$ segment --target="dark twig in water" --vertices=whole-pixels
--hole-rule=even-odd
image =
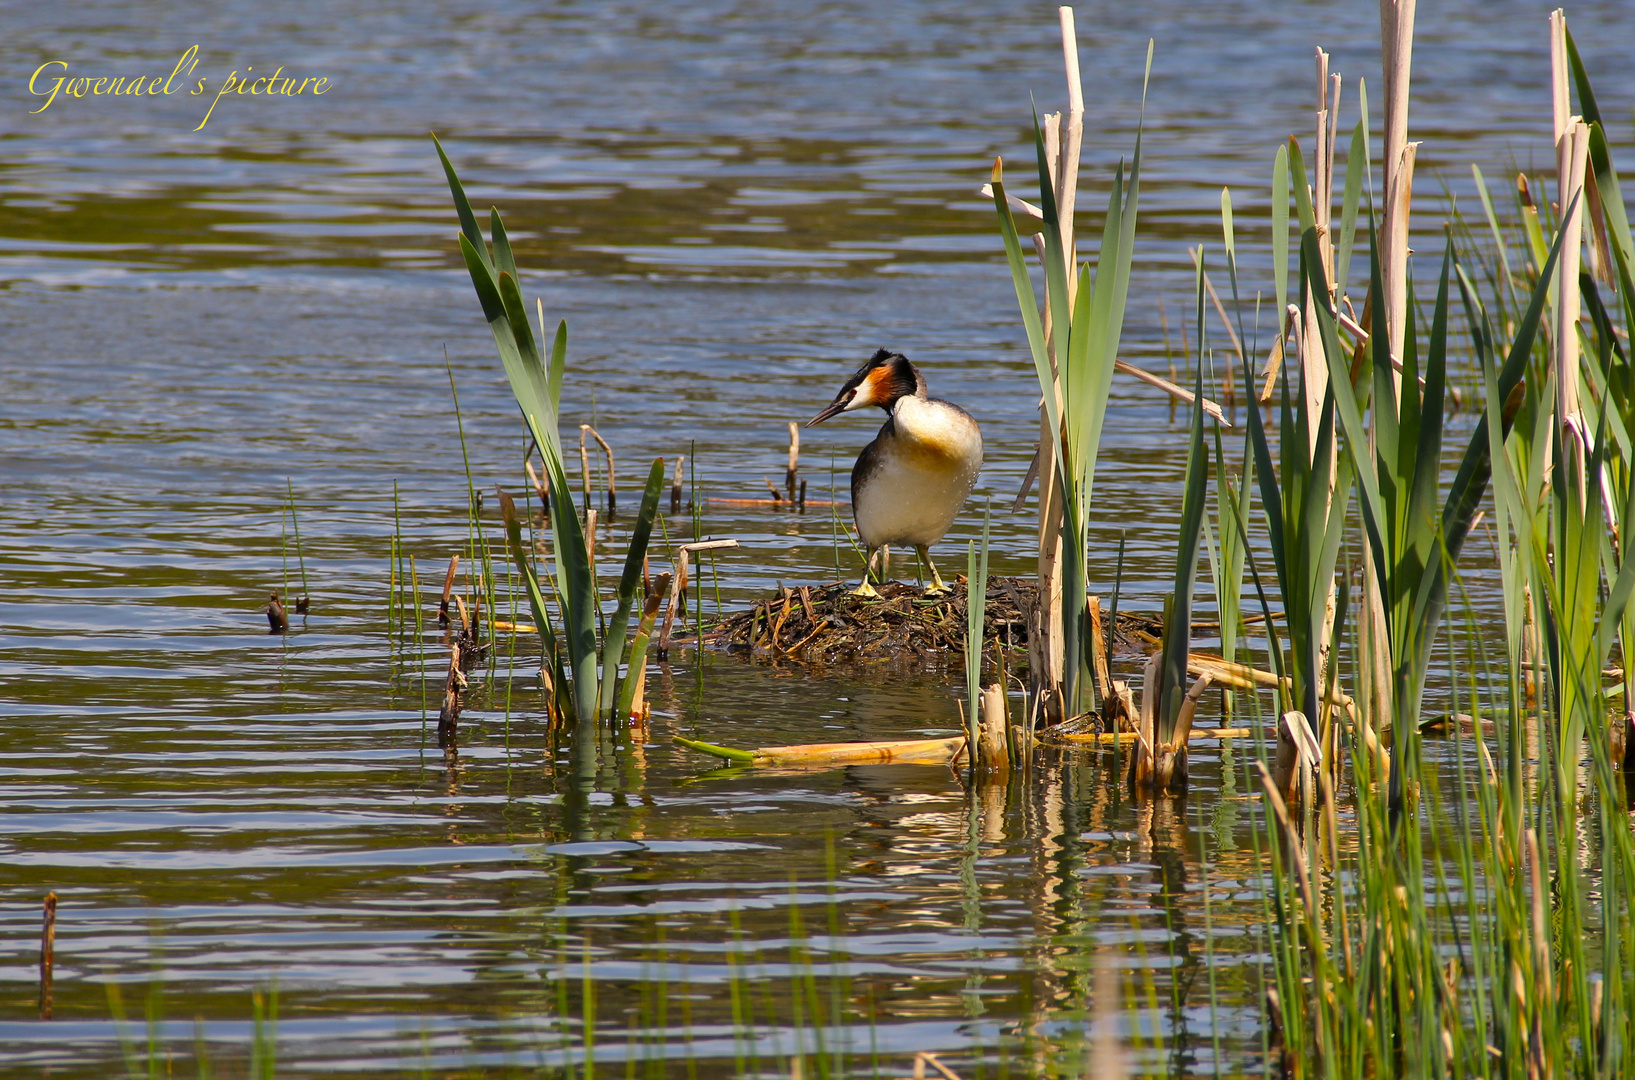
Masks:
[[[449,606],[455,580],[461,556],[457,553],[451,557],[447,571],[439,605],[438,620],[440,628],[446,629],[450,626]]]
[[[43,916],[39,968],[39,1013],[42,1020],[52,1020],[53,1006],[53,986],[54,944],[58,898],[54,892],[48,892],[43,902]]]
[[[438,734],[439,746],[449,753],[457,752],[458,723],[461,707],[459,692],[465,686],[467,681],[461,668],[463,650],[458,642],[450,646],[450,662],[445,682],[443,698],[438,721]]]
[[[270,593],[270,601],[266,609],[266,614],[269,624],[269,634],[280,634],[286,631],[288,624],[285,608],[280,598],[279,592],[275,590]]]

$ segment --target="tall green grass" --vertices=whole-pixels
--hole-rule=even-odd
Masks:
[[[560,634],[556,631],[512,502],[503,497],[508,546],[525,585],[552,678],[555,708],[584,724],[611,713],[618,698],[618,675],[664,475],[662,458],[651,465],[616,595],[617,609],[598,640],[602,613],[600,589],[587,545],[583,521],[568,512],[572,500],[560,499],[549,519],[553,557],[549,574],[560,622]],[[514,256],[497,208],[491,211],[492,252],[484,239],[452,164],[438,143],[437,148],[461,223],[460,248],[525,423],[542,456],[552,492],[569,492],[557,422],[567,343],[566,321],[558,323],[547,354],[542,304],[538,306],[540,336],[537,342],[522,300]],[[630,671],[628,678],[642,678],[643,671]]]
[[[1342,353],[1333,311],[1319,299],[1315,311],[1329,364],[1332,401],[1359,489],[1364,567],[1385,603],[1391,687],[1384,716],[1371,696],[1345,731],[1353,767],[1355,833],[1343,837],[1332,791],[1315,819],[1302,823],[1266,777],[1281,1062],[1298,1076],[1610,1077],[1635,1075],[1635,862],[1617,729],[1603,675],[1618,637],[1626,635],[1635,568],[1621,547],[1635,508],[1629,493],[1628,369],[1611,311],[1633,322],[1624,209],[1606,205],[1617,176],[1591,151],[1603,208],[1589,217],[1609,234],[1619,304],[1606,306],[1589,274],[1579,281],[1589,319],[1582,369],[1558,371],[1544,331],[1563,236],[1550,243],[1536,204],[1521,203],[1516,240],[1505,237],[1484,184],[1480,195],[1494,244],[1488,263],[1472,274],[1448,241],[1420,366],[1420,325],[1405,323],[1399,397],[1384,350],[1373,339]],[[1445,494],[1440,490],[1447,356],[1461,313],[1485,394],[1481,413]],[[1492,655],[1457,562],[1489,487],[1504,618],[1503,648]],[[1436,641],[1447,647],[1449,736],[1441,766],[1421,765],[1421,709]],[[1328,295],[1309,224],[1300,244],[1307,302]],[[1555,414],[1559,379],[1579,380],[1584,422]],[[1366,744],[1368,730],[1395,723],[1390,769]],[[1379,261],[1371,246],[1371,326],[1383,327]],[[1570,51],[1584,115],[1595,114],[1593,96],[1574,47]],[[1373,659],[1353,640],[1351,671],[1367,672]],[[1443,620],[1450,601],[1461,601],[1458,625]],[[1582,193],[1568,191],[1557,205],[1569,208]],[[1456,280],[1463,311],[1450,298]]]
[[[1141,139],[1140,128],[1127,180],[1122,161],[1114,174],[1094,275],[1088,263],[1078,269],[1077,282],[1068,283],[1063,235],[1042,128],[1035,114],[1034,133],[1045,246],[1045,289],[1052,331],[1049,340],[1002,181],[1002,163],[996,159],[992,175],[993,196],[1015,290],[1044,403],[1050,434],[1050,457],[1063,493],[1064,506],[1062,527],[1064,660],[1062,698],[1069,712],[1077,712],[1093,694],[1093,681],[1085,677],[1093,665],[1086,622],[1088,526],[1097,456],[1128,295],[1140,183]],[[1143,109],[1153,50],[1149,43],[1143,87]]]

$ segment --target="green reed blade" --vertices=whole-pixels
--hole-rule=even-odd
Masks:
[[[1051,324],[1051,349],[1058,366],[1064,409],[1070,397],[1070,372],[1063,370],[1068,363],[1071,328],[1066,266],[1057,204],[1041,126],[1036,109],[1033,119],[1041,205],[1044,217],[1043,235],[1045,242],[1044,274],[1046,286],[1046,303],[1050,306]]]
[[[1209,460],[1204,448],[1202,404],[1204,397],[1202,350],[1203,344],[1203,260],[1200,256],[1196,273],[1197,293],[1199,360],[1196,366],[1195,395],[1193,404],[1175,575],[1162,648],[1160,695],[1154,738],[1160,744],[1171,745],[1174,741],[1182,702],[1187,690],[1187,657],[1190,646],[1190,629],[1209,478]]]
[[[507,234],[497,208],[491,208],[490,231],[496,273],[508,273],[513,278],[519,278],[517,267]]]
[[[1352,133],[1347,154],[1346,178],[1343,191],[1340,235],[1335,254],[1335,275],[1336,299],[1344,296],[1349,278],[1350,265],[1353,253],[1363,174],[1367,159],[1368,138],[1364,120],[1359,120]]]
[[[1280,144],[1274,158],[1271,195],[1272,227],[1271,244],[1275,293],[1278,305],[1276,314],[1277,324],[1282,326],[1287,308],[1289,248],[1289,204],[1288,151],[1286,146]],[[1252,386],[1253,382],[1246,382],[1246,386]]]
[[[965,660],[967,684],[967,726],[968,746],[974,749],[978,744],[978,733],[980,726],[981,666],[985,628],[985,601],[987,588],[991,505],[985,507],[980,549],[973,542],[968,544],[967,613]],[[969,756],[974,763],[976,758],[973,752]]]
[[[502,489],[498,493],[509,552],[525,585],[531,612],[540,633],[543,649],[547,656],[554,651],[554,634],[547,605],[539,585],[529,552],[521,533],[521,521],[511,496]]]
[[[491,280],[494,274],[494,268],[468,200],[452,165],[434,133],[432,138],[448,182],[464,236],[478,255],[478,261],[486,269]],[[496,309],[491,310],[485,300],[484,307],[485,315],[492,321]]]
[[[663,458],[657,458],[652,465],[630,541],[617,595],[618,607],[609,625],[603,647],[600,710],[605,713],[613,708],[618,666],[622,659],[632,608],[641,585],[643,568],[665,478]]]
[[[1058,472],[1065,472],[1061,434],[1061,417],[1053,387],[1052,368],[1045,342],[1039,308],[1002,181],[1001,163],[996,160],[991,179],[996,209],[1017,299],[1044,400],[1044,406],[1052,435],[1052,447]]]

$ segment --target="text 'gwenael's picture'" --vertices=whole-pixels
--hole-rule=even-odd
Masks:
[[[634,4],[207,5],[93,1],[7,8],[0,24],[0,717],[0,1076],[71,1078],[915,1078],[1635,1078],[1635,75],[1627,4],[1345,0],[1316,5]]]

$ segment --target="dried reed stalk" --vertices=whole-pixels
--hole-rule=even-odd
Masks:
[[[1400,361],[1407,310],[1407,289],[1408,223],[1416,145],[1407,141],[1409,95],[1416,0],[1380,0],[1382,62],[1385,90],[1385,211],[1381,241],[1381,268],[1388,322],[1386,330],[1390,356]]]
[[[460,561],[461,555],[456,552],[451,558],[446,573],[439,604],[438,621],[440,627],[446,629],[449,625],[449,605]]]
[[[1004,688],[998,684],[992,684],[982,691],[980,708],[981,714],[978,729],[978,758],[982,768],[990,772],[1007,772],[1010,766],[1006,734],[1008,713]]]
[[[813,766],[832,767],[863,764],[917,764],[950,765],[964,760],[968,740],[962,735],[948,738],[921,740],[810,744],[767,747],[746,751],[713,745],[676,736],[676,742],[691,749],[747,764],[770,766]]]
[[[1125,731],[1113,732],[1088,732],[1056,733],[1048,731],[1042,734],[1052,740],[1059,740],[1076,744],[1111,745],[1115,744],[1124,745],[1136,742],[1141,737],[1138,732]],[[1198,740],[1252,737],[1254,730],[1247,727],[1216,727],[1212,728],[1193,728],[1188,735],[1188,740]]]
[[[670,646],[671,634],[681,598],[687,588],[690,557],[695,552],[738,547],[738,540],[729,538],[681,545],[678,549],[677,561],[659,644],[660,657],[666,656]]]
[[[797,500],[797,476],[800,439],[799,432],[799,424],[793,420],[788,423],[790,438],[785,483],[785,488],[788,500],[793,503]]]
[[[540,501],[542,513],[549,511],[549,491],[548,484],[540,478],[532,466],[531,459],[525,459],[525,472]]]
[[[1574,479],[1582,486],[1589,445],[1579,400],[1580,350],[1577,329],[1582,307],[1578,282],[1583,234],[1583,196],[1590,130],[1579,115],[1567,115],[1570,107],[1566,53],[1566,18],[1560,8],[1550,15],[1553,114],[1558,185],[1558,203],[1564,235],[1554,288],[1554,361],[1556,366],[1557,412],[1563,448],[1573,447],[1567,461]]]
[[[58,899],[54,891],[47,893],[43,903],[43,915],[39,967],[38,1007],[41,1020],[51,1020],[53,1012],[53,991],[54,945]]]
[[[608,470],[607,475],[606,508],[609,515],[617,512],[617,498],[614,456],[609,445],[591,425],[580,424],[580,433],[581,464],[585,471],[584,487],[587,506],[589,497],[588,457],[585,440],[587,435],[592,438],[599,444],[605,455]]]

